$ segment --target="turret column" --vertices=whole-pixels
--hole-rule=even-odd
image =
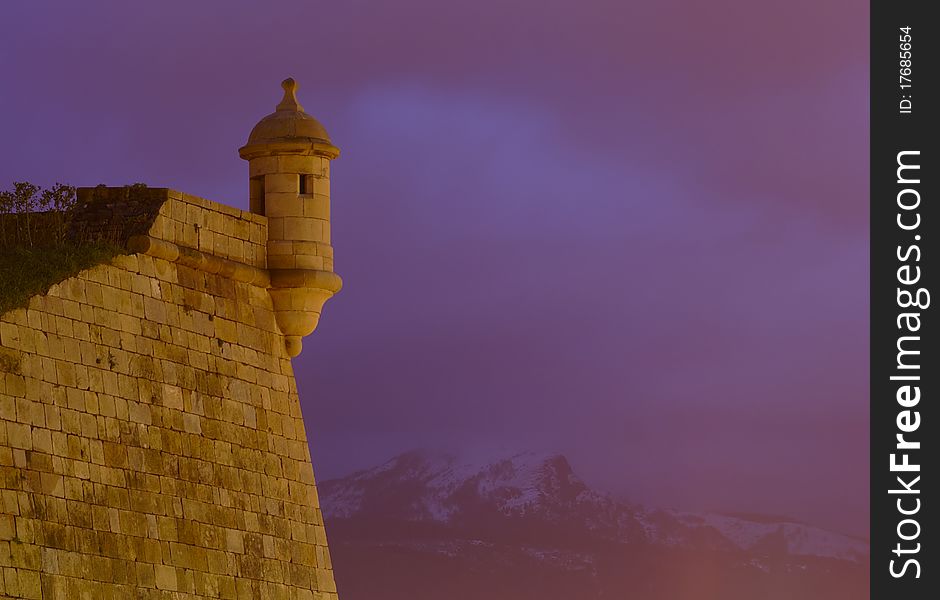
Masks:
[[[252,131],[247,144],[239,150],[240,156],[249,161],[249,194],[251,211],[268,217],[267,266],[271,273],[271,293],[279,327],[284,335],[287,353],[293,358],[301,351],[301,339],[316,328],[323,305],[341,286],[341,279],[333,271],[333,250],[330,242],[330,161],[338,156],[340,150],[334,146],[322,124],[304,112],[296,97],[297,84],[292,78],[281,83],[285,93],[275,112],[261,120]]]

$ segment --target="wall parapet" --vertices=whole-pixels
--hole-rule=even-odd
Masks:
[[[289,356],[296,356],[301,350],[300,338],[311,333],[316,326],[324,303],[341,288],[342,280],[329,269],[269,269],[268,263],[272,247],[269,237],[269,220],[267,216],[241,210],[168,188],[150,188],[142,186],[114,187],[99,186],[94,188],[78,188],[78,209],[70,226],[75,238],[105,237],[119,244],[132,253],[140,253],[179,263],[188,267],[267,289],[274,300],[276,316]],[[328,252],[332,268],[332,246],[322,245]]]
[[[143,235],[202,253],[260,269],[266,269],[267,218],[168,188],[150,188],[141,186],[115,187],[98,186],[93,188],[77,188],[78,209],[71,225],[76,236],[92,237],[99,233],[106,233],[125,247],[132,237]]]

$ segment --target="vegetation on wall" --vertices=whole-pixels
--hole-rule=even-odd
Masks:
[[[25,182],[14,182],[12,187],[0,192],[0,314],[18,307],[26,306],[31,296],[44,293],[53,285],[85,269],[109,260],[122,250],[115,241],[101,237],[93,239],[75,233],[70,226],[77,206],[75,187],[58,183],[47,189]]]

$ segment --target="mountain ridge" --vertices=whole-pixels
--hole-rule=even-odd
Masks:
[[[612,495],[594,490],[581,481],[563,454],[523,452],[485,462],[464,461],[458,455],[426,450],[414,450],[399,455],[376,467],[360,470],[346,477],[320,482],[320,493],[326,519],[349,518],[366,511],[370,502],[384,502],[383,516],[406,521],[456,524],[481,504],[507,517],[536,517],[547,520],[574,519],[586,529],[621,542],[641,541],[670,545],[690,545],[710,532],[689,530],[712,528],[729,543],[726,547],[747,550],[762,542],[769,543],[776,533],[784,536],[789,553],[829,557],[847,560],[867,560],[867,541],[788,518],[744,513],[705,513],[649,508],[615,499]],[[644,531],[646,537],[637,541],[638,527]],[[711,542],[721,547],[721,540],[713,538]]]
[[[403,453],[382,464],[318,484],[321,503],[341,578],[344,561],[360,572],[398,565],[391,578],[407,577],[412,590],[434,580],[437,589],[468,578],[445,597],[429,590],[427,598],[460,598],[465,589],[475,589],[480,578],[499,581],[501,589],[515,591],[494,598],[618,598],[637,585],[647,590],[649,599],[713,598],[776,598],[774,589],[788,590],[786,598],[823,599],[855,598],[867,589],[869,546],[865,541],[786,518],[775,520],[766,515],[736,515],[655,509],[623,501],[587,486],[562,454],[524,452],[466,460],[454,454],[421,450]],[[349,600],[377,593],[369,584],[353,578]],[[409,598],[425,598],[417,592]]]

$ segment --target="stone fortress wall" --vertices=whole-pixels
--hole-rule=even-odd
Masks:
[[[329,218],[329,162],[340,154],[322,125],[299,106],[294,80],[286,79],[282,102],[255,126],[239,155],[248,161],[250,213],[171,190],[141,187],[78,189],[79,210],[70,223],[72,239],[102,238],[119,243],[126,253],[65,280],[29,300],[28,306],[0,315],[0,598],[179,600],[201,598],[285,600],[336,600],[335,583],[291,361],[302,349],[301,340],[316,328],[324,303],[341,288],[341,279],[334,273]]]
[[[266,286],[265,258],[266,218],[169,190],[102,189],[82,190],[103,223],[109,206],[120,212],[153,213],[151,225],[128,241],[139,250],[80,273],[0,319],[0,598],[160,598],[248,598],[333,599],[335,588],[294,377]]]

